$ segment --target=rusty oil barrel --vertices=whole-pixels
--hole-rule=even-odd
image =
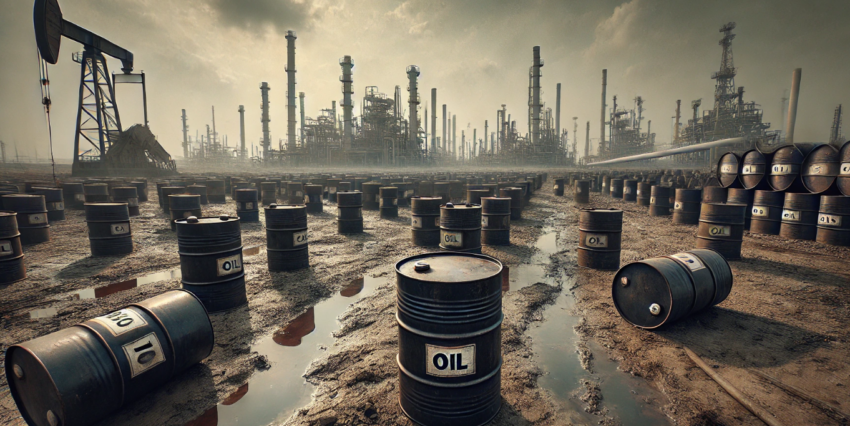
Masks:
[[[727,203],[728,192],[727,188],[720,186],[707,186],[702,189],[702,203]]]
[[[21,243],[26,246],[50,241],[51,237],[49,221],[48,221],[46,204],[44,196],[31,194],[8,194],[2,196],[4,209],[16,212],[17,224],[20,234]]]
[[[820,199],[820,195],[815,194],[786,192],[783,205],[782,216],[779,235],[785,238],[805,240],[814,240],[816,239]]]
[[[236,212],[241,222],[259,222],[259,203],[257,190],[252,188],[243,188],[234,190],[234,196],[233,198],[236,203]]]
[[[207,192],[207,196],[209,203],[216,204],[226,204],[226,186],[225,181],[221,180],[210,180],[206,182]]]
[[[591,181],[587,180],[576,180],[574,183],[574,201],[579,204],[588,204],[590,200],[590,185]]]
[[[291,181],[287,183],[287,195],[288,204],[296,205],[299,204],[304,204],[305,200],[304,195],[303,184],[300,182],[293,182]]]
[[[431,197],[435,196],[435,182],[428,180],[424,180],[419,182],[417,193],[418,196],[423,197]]]
[[[481,242],[485,245],[510,245],[510,198],[486,197],[481,198],[482,206],[482,219]]]
[[[786,145],[779,148],[774,152],[771,159],[768,182],[772,189],[779,191],[802,192],[806,191],[801,178],[801,167],[804,160],[810,149],[810,147],[800,144]]]
[[[415,256],[399,261],[396,265],[397,287],[397,313],[399,349],[397,360],[399,368],[399,401],[403,412],[415,422],[424,425],[457,426],[476,426],[488,423],[500,410],[501,369],[502,277],[503,265],[497,260],[486,255],[463,253],[434,253]]]
[[[456,204],[448,203],[440,207],[440,249],[448,251],[458,252],[481,253],[481,234],[482,210],[480,205],[466,204]]]
[[[474,204],[481,204],[482,197],[490,197],[490,189],[468,189],[467,191],[466,202]]]
[[[116,203],[127,203],[130,217],[140,216],[140,212],[138,190],[134,185],[129,187],[117,187],[113,189],[113,198]]]
[[[0,211],[0,285],[7,285],[21,280],[26,278],[26,267],[24,261],[24,255],[17,223],[16,212],[12,211]]]
[[[52,223],[53,222],[65,220],[65,209],[64,196],[61,188],[34,187],[31,194],[44,196],[46,205],[48,222]]]
[[[424,247],[438,246],[440,243],[440,206],[442,203],[442,197],[413,197],[411,200],[411,229],[412,241],[414,245]]]
[[[816,147],[806,156],[802,164],[801,177],[803,185],[807,191],[816,194],[837,194],[838,190],[836,186],[836,181],[839,174],[841,164],[838,149],[832,145],[828,144],[824,144]]]
[[[741,188],[728,188],[727,197],[727,202],[731,204],[743,204],[747,206],[745,213],[745,220],[744,229],[748,231],[751,226],[751,221],[754,202],[754,190],[749,190]]]
[[[781,224],[784,201],[784,192],[765,190],[755,190],[753,198],[753,206],[751,210],[750,232],[756,234],[779,235]]]
[[[240,218],[223,215],[219,217],[193,217],[176,220],[177,228],[178,252],[180,256],[183,288],[198,297],[208,312],[217,312],[229,310],[247,304],[240,223]]]
[[[398,188],[397,193],[397,207],[410,207],[410,200],[413,196],[415,191],[411,182],[394,182],[390,185]]]
[[[5,368],[11,393],[24,421],[31,425],[81,426],[93,424],[125,405],[160,387],[184,370],[209,356],[214,346],[214,332],[207,313],[199,301],[188,292],[173,290],[68,328],[10,347],[6,353]]]
[[[739,156],[733,152],[727,152],[720,157],[717,165],[716,176],[722,188],[734,188],[741,187],[742,185],[739,179],[739,173],[741,166],[741,160]]]
[[[677,224],[692,225],[697,225],[699,221],[702,191],[697,189],[680,189],[675,189],[675,200],[673,209],[672,222]]]
[[[277,203],[277,182],[260,182],[260,195],[263,205],[267,206],[271,204]]]
[[[731,268],[722,255],[712,250],[698,249],[686,252],[630,263],[619,270],[615,276],[612,285],[612,297],[614,306],[623,319],[635,326],[644,329],[656,329],[693,314],[707,307],[716,305],[724,301],[731,291],[733,280]]]
[[[194,184],[186,187],[185,194],[191,194],[198,195],[200,200],[200,205],[208,205],[209,203],[208,192],[208,188],[204,185]]]
[[[651,190],[652,185],[648,182],[639,182],[637,188],[637,195],[636,199],[637,205],[642,206],[650,206]]]
[[[614,178],[610,180],[610,197],[617,199],[623,199],[624,180],[620,178]]]
[[[764,154],[754,149],[744,153],[741,160],[741,169],[739,179],[742,185],[746,189],[754,189],[765,190],[770,189],[768,181],[769,167],[771,160],[771,154]]]
[[[304,190],[305,196],[304,195],[306,210],[308,213],[319,214],[323,212],[323,185],[318,185],[309,184],[304,186]]]
[[[265,209],[268,263],[269,271],[277,272],[297,270],[309,267],[307,216],[307,209],[305,205],[282,205],[272,204]]]
[[[719,253],[727,260],[741,260],[741,246],[743,239],[746,204],[702,203],[697,234],[697,248],[714,250]]]
[[[433,195],[437,197],[441,197],[443,201],[443,204],[451,202],[451,193],[450,182],[446,181],[438,181],[434,183],[433,190]]]
[[[337,206],[338,218],[337,216],[338,232],[341,234],[354,234],[363,232],[362,199],[362,193],[359,191],[337,191]]]
[[[85,214],[89,237],[91,256],[112,256],[132,253],[133,249],[132,232],[128,207],[127,203],[85,203]]]
[[[850,196],[850,140],[843,145],[839,151],[839,172],[836,181],[836,185],[840,193],[846,196]]]
[[[191,216],[200,217],[202,216],[200,196],[195,194],[175,194],[168,196],[168,200],[170,215],[170,226],[172,231],[176,230],[175,220],[187,218]]]
[[[185,194],[185,187],[179,186],[165,186],[160,189],[160,205],[163,211],[163,213],[168,214],[170,213],[170,202],[169,197],[172,195]],[[88,199],[87,197],[87,202],[89,202]]]
[[[379,187],[379,208],[380,218],[385,219],[398,218],[398,187],[390,186]]]
[[[577,262],[579,266],[599,270],[618,270],[620,263],[623,211],[616,209],[591,209],[581,209],[579,220],[579,242]]]
[[[240,189],[252,189],[249,183],[247,182],[235,181],[231,183],[231,198],[235,200],[236,200],[236,191]],[[258,195],[258,199],[259,201],[259,197]]]
[[[110,197],[108,185],[104,183],[94,183],[90,184],[84,184],[84,203],[91,203],[108,202],[110,201]]]
[[[364,182],[362,185],[363,210],[372,211],[378,211],[380,208],[380,187],[383,186],[380,182]]]
[[[650,196],[649,216],[669,216],[671,207],[670,198],[671,192],[671,188],[669,187],[657,185],[651,185]]]
[[[564,178],[555,178],[554,181],[554,188],[553,186],[554,195],[559,196],[564,196],[565,180]],[[569,179],[572,181],[572,177]]]
[[[68,182],[62,184],[63,198],[65,201],[65,207],[70,209],[81,210],[84,208],[85,199],[85,195],[83,191],[83,183]]]
[[[844,196],[834,196],[822,195],[820,201],[820,205],[818,217],[817,228],[816,241],[827,244],[838,246],[850,246],[850,197]]]
[[[506,187],[499,190],[501,198],[511,198],[511,220],[513,221],[522,219],[522,213],[524,202],[522,195],[522,188],[516,187]]]
[[[636,202],[637,194],[637,189],[638,181],[634,179],[627,179],[623,181],[623,193],[622,197],[623,201],[630,202]]]

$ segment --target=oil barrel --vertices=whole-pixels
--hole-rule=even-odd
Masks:
[[[341,234],[348,234],[363,233],[362,203],[362,193],[359,191],[337,191],[338,232]]]
[[[553,192],[554,190],[554,195],[559,196],[563,196],[564,194],[565,180],[564,178],[555,178],[554,183]],[[571,184],[572,184],[573,179],[572,175],[570,178]]]
[[[578,180],[574,182],[574,202],[581,204],[585,204],[589,203],[590,199],[590,185],[591,181],[587,180]]]
[[[24,261],[24,255],[17,223],[16,212],[10,211],[0,211],[0,285],[7,285],[21,280],[26,278],[26,267]]]
[[[524,203],[522,195],[522,188],[516,187],[506,187],[500,189],[500,198],[511,198],[511,215],[510,219],[513,221],[522,219],[522,211]]]
[[[169,196],[174,195],[185,194],[185,187],[179,186],[167,186],[161,188],[161,193],[160,204],[162,208],[164,213],[169,214],[170,212],[170,201]]]
[[[257,190],[252,188],[244,188],[242,189],[235,189],[233,198],[236,203],[236,212],[241,222],[259,222],[259,203]]]
[[[409,182],[395,182],[390,185],[397,188],[397,207],[409,207],[411,198],[414,194],[413,185]]]
[[[459,180],[449,180],[450,196],[451,200],[455,202],[462,202],[465,195],[464,183]]]
[[[347,181],[343,181],[339,183],[337,190],[337,192],[351,192],[352,190],[352,183]]]
[[[850,141],[847,141],[842,147],[839,152],[839,173],[836,181],[836,185],[842,195],[850,196]]]
[[[806,191],[801,178],[801,166],[810,148],[805,145],[797,144],[795,145],[786,145],[779,148],[773,153],[770,165],[768,180],[769,185],[776,191],[782,191],[801,192]]]
[[[337,203],[337,197],[336,195],[339,190],[339,186],[342,180],[339,179],[326,179],[327,191],[327,198],[329,202]]]
[[[198,195],[200,200],[200,205],[208,205],[209,203],[207,188],[205,185],[192,184],[186,187],[185,194],[191,194]]]
[[[482,219],[481,242],[485,245],[510,245],[510,198],[486,197],[481,198],[482,214]]]
[[[378,211],[380,207],[380,198],[379,191],[381,186],[384,186],[379,182],[365,182],[362,184],[363,210]]]
[[[635,326],[644,329],[655,329],[674,322],[708,307],[716,305],[724,301],[731,291],[733,280],[731,268],[722,255],[712,250],[698,249],[666,256],[648,259],[626,265],[616,273],[612,286],[612,297],[614,306],[623,319]]]
[[[113,197],[115,203],[127,203],[130,217],[141,215],[140,214],[139,199],[137,189],[136,187],[133,186],[129,187],[117,187],[113,189],[114,196]]]
[[[385,219],[398,218],[398,196],[399,188],[394,186],[383,186],[379,188],[379,208],[380,218]]]
[[[719,253],[727,260],[741,260],[741,246],[743,239],[746,205],[742,204],[702,203],[697,234],[697,248],[706,249],[711,249]]]
[[[720,186],[707,186],[702,189],[702,203],[726,203],[727,201],[728,192],[727,188]]]
[[[827,244],[838,246],[850,246],[850,197],[844,196],[836,196],[822,195],[820,201],[820,205],[818,217],[816,241]]]
[[[109,256],[129,254],[133,252],[132,232],[128,207],[127,203],[85,203],[85,218],[87,225],[92,256]]]
[[[622,199],[627,202],[636,202],[637,192],[637,187],[638,181],[634,179],[627,179],[623,181],[623,192]]]
[[[226,190],[225,181],[221,180],[210,180],[205,183],[207,190],[207,198],[209,203],[216,204],[222,204],[226,203]]]
[[[437,197],[441,197],[443,201],[442,202],[443,204],[451,202],[451,195],[450,182],[439,181],[434,183],[433,190],[433,195]]]
[[[490,197],[490,189],[468,189],[466,199],[468,203],[477,204],[481,204],[482,197]]]
[[[532,194],[531,187],[531,183],[525,180],[515,181],[515,187],[519,187],[522,191],[522,196],[523,206],[528,205]]]
[[[96,183],[92,184],[84,184],[84,202],[86,203],[109,202],[110,200],[109,189],[106,183]]]
[[[266,206],[277,202],[277,193],[278,191],[276,182],[260,182],[260,188],[259,186],[261,200],[263,205]],[[304,201],[302,199],[299,204]]]
[[[722,188],[737,188],[742,186],[742,185],[739,179],[739,173],[741,166],[741,160],[739,156],[733,152],[727,152],[720,157],[717,165],[716,176]]]
[[[465,204],[456,204],[448,203],[440,206],[440,248],[447,251],[477,253],[481,253],[481,236],[482,214],[481,205]]]
[[[65,220],[65,204],[62,189],[56,188],[34,187],[31,194],[44,196],[47,210],[47,217],[49,222],[52,222]]]
[[[139,399],[145,394],[160,387],[182,371],[208,357],[214,347],[214,334],[208,315],[199,301],[188,292],[173,290],[68,328],[10,347],[6,353],[5,368],[11,393],[24,421],[31,425],[80,426],[94,424],[122,406]]]
[[[136,188],[137,190],[138,202],[148,202],[148,196],[147,181],[143,180],[138,181],[133,181],[129,182],[127,186],[131,186]]]
[[[581,209],[579,220],[579,232],[578,265],[587,268],[603,270],[618,270],[620,263],[623,211],[616,209],[591,209]]]
[[[435,196],[435,182],[428,180],[424,180],[419,182],[418,189],[418,196],[425,197],[431,197]]]
[[[301,182],[287,182],[287,194],[288,204],[296,205],[299,204],[304,204],[305,200],[304,196],[303,185]]]
[[[489,422],[500,411],[501,397],[501,370],[502,276],[503,266],[498,260],[484,255],[464,253],[434,253],[415,256],[399,261],[396,265],[397,287],[397,318],[399,334],[399,350],[397,361],[399,368],[399,402],[404,413],[417,423],[425,425],[458,426],[477,426]]]
[[[670,202],[671,188],[669,187],[657,185],[652,185],[650,191],[650,197],[649,216],[667,216],[671,214],[670,210],[671,204]]]
[[[610,184],[611,176],[607,175],[603,175],[602,179],[602,183],[600,191],[603,195],[610,195]]]
[[[190,194],[174,194],[176,195],[168,195],[170,216],[170,226],[172,231],[176,230],[175,220],[180,219],[185,219],[191,216],[198,217],[202,216],[200,199],[200,195]]]
[[[808,192],[819,194],[838,194],[836,183],[841,166],[838,148],[828,144],[823,144],[813,148],[805,158],[802,165],[801,176],[803,185]]]
[[[750,232],[756,234],[779,235],[781,224],[784,201],[784,192],[765,190],[755,190],[753,198],[753,206],[751,210]]]
[[[782,216],[779,235],[785,238],[805,240],[816,240],[818,218],[818,213],[820,202],[820,195],[815,194],[786,192],[783,205]]]
[[[680,189],[675,189],[675,200],[673,209],[672,222],[677,224],[692,225],[698,224],[700,215],[702,191],[697,189]]]
[[[769,167],[771,160],[771,154],[764,154],[754,149],[744,153],[741,160],[742,163],[739,178],[742,185],[745,189],[754,189],[765,190],[770,189],[767,176],[769,171]]]
[[[20,233],[20,240],[23,245],[30,245],[50,241],[51,237],[50,228],[44,196],[31,194],[8,194],[2,196],[4,209],[16,212],[17,225]]]
[[[236,200],[236,191],[240,189],[253,189],[249,187],[251,185],[247,182],[235,181],[237,182],[232,182],[231,187],[231,198],[235,200]]]
[[[754,202],[754,190],[749,190],[741,188],[728,188],[727,197],[727,202],[731,204],[746,204],[744,229],[748,231],[751,226],[751,221]]]
[[[304,186],[305,197],[304,195],[306,210],[309,213],[319,214],[323,212],[323,186],[321,185],[308,184]]]
[[[83,191],[83,184],[81,183],[68,182],[62,184],[63,198],[65,201],[65,207],[70,209],[81,210],[84,208],[85,199],[85,195]]]
[[[240,223],[240,218],[223,215],[219,217],[193,217],[177,220],[177,234],[182,276],[182,287],[199,298],[209,312],[217,312],[229,310],[247,304]]]
[[[281,205],[273,204],[265,208],[265,218],[267,242],[268,265],[269,271],[276,272],[296,270],[309,267],[307,216],[307,207],[303,205]]]
[[[421,196],[411,198],[411,229],[412,241],[414,245],[424,247],[438,246],[440,243],[440,206],[442,203],[442,197],[425,197]]]
[[[636,199],[637,205],[642,206],[650,206],[651,190],[652,185],[648,182],[639,182],[637,188],[637,195]]]

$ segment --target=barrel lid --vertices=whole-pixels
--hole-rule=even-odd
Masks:
[[[183,225],[199,225],[216,223],[231,222],[238,221],[240,217],[232,217],[227,215],[223,215],[218,217],[205,217],[197,218],[193,216],[189,218],[175,220],[176,223]]]
[[[283,205],[273,203],[266,207],[266,209],[284,210],[291,209],[306,209],[306,205],[302,204],[294,205]]]
[[[433,253],[415,256],[401,260],[396,265],[397,272],[406,277],[420,281],[440,283],[463,283],[488,279],[500,274],[503,268],[501,262],[489,256],[469,253]]]
[[[612,298],[616,309],[625,320],[640,328],[653,329],[659,327],[665,323],[670,314],[674,300],[671,291],[671,284],[665,275],[664,270],[673,266],[667,262],[675,261],[664,258],[632,263],[621,268],[615,276],[612,286]]]
[[[583,212],[602,213],[607,213],[611,214],[622,213],[622,210],[618,209],[596,208],[584,208],[586,209],[581,209],[579,210]]]
[[[17,212],[13,211],[8,211],[0,210],[0,216],[16,216],[17,214]]]
[[[103,202],[101,203],[84,203],[85,206],[126,206],[129,204],[125,202]]]

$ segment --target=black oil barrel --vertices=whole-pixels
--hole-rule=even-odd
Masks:
[[[482,219],[481,242],[485,245],[510,245],[510,198],[486,197],[481,198],[482,206]]]
[[[579,232],[578,265],[587,268],[603,270],[618,270],[620,263],[623,211],[616,209],[581,209],[579,220]]]
[[[636,199],[637,205],[642,206],[649,206],[651,197],[651,184],[647,182],[639,182],[637,188],[637,195]]]
[[[787,145],[779,148],[773,153],[770,165],[770,171],[768,179],[769,186],[777,191],[787,191],[800,192],[805,191],[801,178],[801,167],[804,160],[809,151],[809,147],[802,145]]]
[[[410,207],[410,200],[414,194],[413,184],[409,182],[395,182],[390,185],[398,188],[397,193],[397,207]]]
[[[96,183],[92,184],[84,184],[84,203],[110,202],[110,197],[108,185],[104,183]]]
[[[841,194],[846,196],[850,196],[850,141],[847,141],[842,147],[839,152],[839,172],[836,181],[836,185]]]
[[[170,216],[170,226],[172,231],[176,230],[175,220],[180,219],[185,219],[191,216],[198,217],[202,216],[200,199],[200,195],[190,194],[174,194],[176,195],[168,195]]]
[[[784,192],[765,190],[754,190],[753,205],[751,211],[750,232],[756,234],[779,235],[781,224],[784,201]]]
[[[287,194],[288,204],[294,204],[292,205],[303,204],[305,201],[303,189],[303,184],[300,182],[287,182]]]
[[[190,185],[186,187],[185,194],[192,194],[200,196],[200,204],[205,205],[209,204],[208,194],[207,191],[207,187],[203,185],[193,184],[195,185]]]
[[[87,224],[92,256],[107,256],[122,255],[132,253],[133,249],[132,232],[128,207],[127,203],[85,203],[85,215]]]
[[[464,183],[459,180],[449,180],[450,196],[452,201],[459,202],[463,200],[465,194],[464,187]]]
[[[727,188],[720,186],[707,186],[702,189],[702,203],[726,203],[727,201],[728,192]]]
[[[130,217],[139,216],[140,214],[138,191],[136,187],[132,186],[133,187],[117,187],[113,189],[113,198],[116,203],[127,203]]]
[[[62,184],[63,198],[65,201],[66,208],[81,210],[84,208],[85,199],[85,195],[83,191],[83,183],[74,183],[70,182]]]
[[[750,230],[754,199],[755,190],[749,190],[741,188],[729,188],[727,195],[727,202],[731,204],[746,204],[744,230]]]
[[[304,186],[306,211],[309,213],[313,213],[318,214],[323,212],[323,185],[315,185],[309,184]]]
[[[246,188],[242,189],[235,189],[233,198],[236,203],[236,212],[241,222],[259,222],[259,203],[257,190],[252,188]]]
[[[222,204],[226,203],[226,186],[225,181],[221,180],[209,180],[205,183],[207,190],[207,198],[209,203],[218,204]]]
[[[673,210],[672,222],[678,224],[695,225],[699,223],[702,191],[697,189],[675,189],[675,200]]]
[[[239,307],[247,304],[240,223],[240,218],[224,216],[201,218],[193,217],[177,220],[177,236],[181,267],[183,288],[198,297],[209,312],[219,312]]]
[[[362,193],[359,191],[337,191],[338,232],[341,234],[348,234],[363,233],[362,203]]]
[[[742,185],[746,189],[758,189],[760,190],[769,189],[768,179],[767,178],[769,170],[770,158],[770,154],[764,154],[754,149],[744,153],[741,160],[742,164],[739,179]]]
[[[743,239],[746,205],[740,204],[702,203],[697,234],[697,248],[717,250],[726,260],[741,260],[741,246]]]
[[[4,209],[16,212],[17,223],[20,234],[20,240],[23,245],[30,245],[50,241],[50,227],[47,215],[47,210],[44,196],[40,195],[26,194],[8,194],[2,196]]]
[[[162,208],[164,213],[169,214],[170,212],[170,203],[169,196],[174,195],[185,194],[185,187],[179,186],[167,186],[161,188],[160,193],[160,204]]]
[[[667,216],[671,214],[670,209],[671,207],[670,202],[671,188],[669,187],[657,185],[652,185],[650,192],[650,199],[649,216]]]
[[[610,179],[610,195],[612,198],[621,199],[623,198],[623,193],[624,183],[623,179],[618,178]]]
[[[74,326],[10,347],[6,353],[5,370],[11,393],[24,421],[31,425],[80,426],[94,424],[122,406],[163,385],[176,375],[210,355],[214,345],[214,332],[208,316],[200,302],[187,291],[174,290]]]
[[[820,195],[815,194],[786,192],[783,207],[781,223],[779,235],[785,238],[805,240],[816,240],[818,218],[818,213],[820,201]]]
[[[440,243],[440,206],[442,203],[442,197],[413,197],[411,200],[411,229],[412,241],[414,245],[423,247],[438,246]]]
[[[623,192],[622,199],[627,202],[636,202],[637,192],[637,187],[638,181],[633,179],[628,179],[623,181]]]
[[[398,187],[391,186],[379,187],[379,202],[380,218],[385,219],[395,218],[398,217]]]
[[[817,227],[816,241],[827,244],[838,246],[850,246],[850,197],[844,196],[833,196],[823,195],[820,200],[820,204]]]
[[[365,182],[362,184],[363,210],[376,211],[380,209],[380,198],[379,191],[381,186],[384,186],[379,182]]]
[[[336,203],[337,199],[336,193],[341,190],[339,188],[341,181],[340,179],[326,179],[327,191],[327,198],[329,202]]]
[[[273,204],[265,209],[267,243],[268,263],[269,271],[275,272],[296,270],[309,267],[307,216],[307,209],[305,205],[281,205]]]
[[[731,291],[734,276],[729,265],[722,255],[712,250],[697,249],[664,257],[653,258],[629,264],[620,269],[615,276],[612,285],[612,297],[614,306],[623,319],[637,327],[645,329],[655,329],[674,322],[708,307],[716,305],[724,301]]]
[[[21,280],[26,278],[26,269],[20,236],[17,224],[16,212],[10,211],[0,211],[0,285],[7,285]]]
[[[277,202],[277,183],[272,181],[273,182],[260,182],[260,188],[259,186],[261,200],[263,205],[266,206]],[[304,200],[297,202],[300,204]]]
[[[478,426],[489,422],[499,412],[501,401],[501,325],[503,318],[501,302],[503,265],[499,261],[489,256],[465,253],[434,253],[415,256],[396,263],[397,289],[397,320],[399,327],[399,402],[404,413],[417,423],[425,425],[456,426]]]
[[[443,204],[451,202],[451,193],[450,182],[444,181],[439,181],[434,183],[433,190],[433,195],[437,197],[441,197],[443,201]]]
[[[553,192],[554,190],[554,195],[559,196],[563,196],[564,194],[565,180],[564,178],[555,178],[554,183]],[[573,180],[572,175],[570,178],[571,182]]]
[[[466,204],[456,204],[448,203],[440,207],[440,248],[443,250],[459,252],[481,253],[481,231],[482,213],[480,205]]]
[[[522,188],[514,187],[507,187],[499,189],[499,194],[501,198],[511,198],[511,221],[520,220],[522,217],[522,211],[524,203],[522,192]]]
[[[251,185],[247,182],[232,182],[231,187],[231,198],[235,200],[236,200],[236,191],[240,189],[253,189],[249,187]],[[243,220],[244,222],[244,217]]]
[[[148,201],[148,195],[147,180],[141,180],[139,181],[133,181],[128,183],[128,186],[131,186],[137,189],[138,200],[140,203]]]
[[[585,204],[589,203],[590,199],[590,185],[591,181],[587,180],[578,180],[574,182],[574,202],[581,204]]]
[[[819,194],[838,194],[836,183],[841,167],[838,147],[828,144],[824,144],[816,147],[807,155],[802,164],[801,177],[803,185],[808,192]]]
[[[468,189],[467,191],[466,202],[474,204],[481,204],[482,197],[490,197],[490,189]]]
[[[343,181],[338,184],[337,192],[351,192],[352,188],[352,183],[347,181]]]
[[[34,187],[31,194],[44,196],[46,205],[48,222],[52,222],[65,220],[65,204],[62,189],[58,188],[38,187]]]
[[[602,183],[600,191],[603,195],[610,195],[610,184],[611,176],[605,175],[603,175],[602,179]]]
[[[741,159],[733,152],[727,152],[720,157],[717,165],[716,176],[722,188],[734,188],[741,187],[741,183],[739,179],[739,173],[741,166]]]
[[[417,193],[416,195],[423,197],[431,197],[435,196],[435,182],[428,180],[424,180],[419,182]]]

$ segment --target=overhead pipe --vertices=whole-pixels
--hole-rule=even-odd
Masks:
[[[740,137],[735,137],[716,141],[708,142],[660,151],[635,155],[597,162],[588,164],[588,166],[598,166],[616,164],[665,157],[679,154],[683,154],[708,150],[714,148],[730,145],[738,144],[746,141],[746,138]]]

